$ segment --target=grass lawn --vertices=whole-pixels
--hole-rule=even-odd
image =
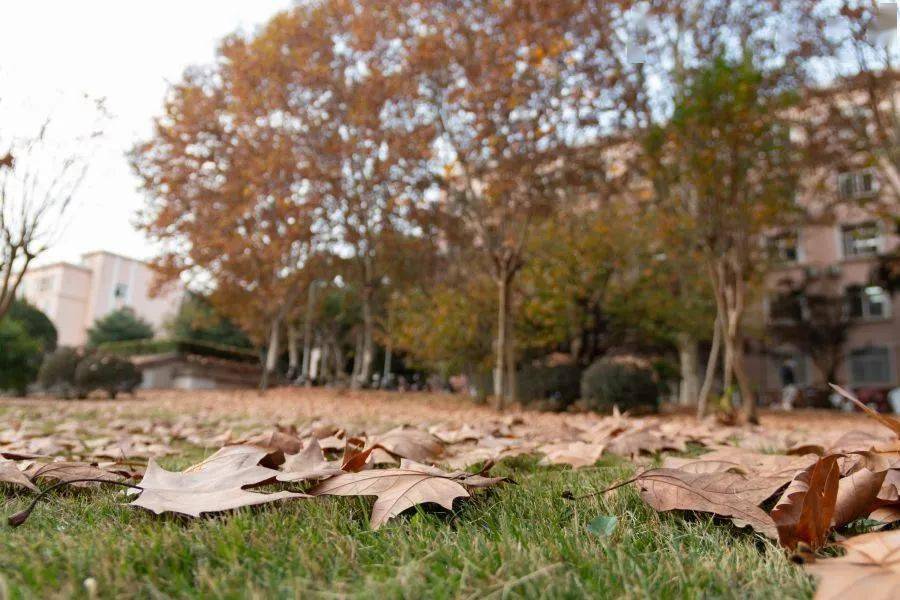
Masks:
[[[629,485],[605,496],[572,501],[561,498],[565,489],[583,495],[632,475],[636,467],[612,456],[585,470],[538,466],[536,457],[526,456],[503,460],[491,473],[509,476],[519,483],[485,491],[466,502],[457,501],[455,512],[414,511],[393,520],[376,532],[367,525],[372,499],[328,497],[290,501],[197,520],[161,517],[123,505],[120,488],[72,490],[51,496],[19,529],[8,528],[5,517],[24,508],[32,496],[1,486],[0,598],[99,597],[293,598],[298,597],[418,598],[519,597],[579,598],[584,597],[685,598],[812,597],[813,582],[771,542],[707,518],[655,513]],[[615,531],[604,539],[586,530],[587,524],[600,514],[619,517]],[[195,448],[160,463],[177,470],[196,462],[212,451]]]

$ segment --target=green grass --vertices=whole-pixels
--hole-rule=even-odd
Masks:
[[[566,489],[582,495],[632,474],[633,466],[608,459],[582,471],[540,467],[529,457],[498,464],[494,472],[512,477],[518,482],[462,502],[453,513],[421,510],[399,517],[375,533],[368,528],[370,498],[324,498],[296,501],[199,520],[160,517],[122,505],[119,492],[113,489],[74,491],[49,498],[20,529],[3,528],[0,538],[0,598],[89,597],[83,581],[94,578],[98,597],[278,598],[311,597],[409,598],[528,597],[567,598],[597,597],[670,598],[811,597],[812,582],[771,543],[708,518],[656,513],[644,504],[630,485],[606,496],[570,502],[560,497]],[[617,515],[619,524],[611,537],[602,539],[586,531],[587,522],[599,515]],[[29,497],[2,489],[2,517],[24,508]],[[196,455],[163,462],[170,468],[186,466]]]

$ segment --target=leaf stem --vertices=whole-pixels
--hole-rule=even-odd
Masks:
[[[33,500],[29,506],[25,509],[8,517],[8,524],[12,527],[17,527],[23,524],[28,518],[35,508],[39,501],[55,489],[76,483],[87,482],[95,482],[103,484],[111,484],[133,489],[137,489],[143,491],[143,488],[137,485],[114,481],[92,478],[81,478],[57,483],[44,490],[37,496]]]

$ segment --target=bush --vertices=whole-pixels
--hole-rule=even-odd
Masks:
[[[153,329],[148,323],[137,316],[132,309],[126,307],[112,312],[100,319],[96,320],[93,326],[88,330],[88,346],[95,347],[110,342],[149,339],[153,337]]]
[[[76,392],[75,375],[78,364],[85,356],[83,352],[71,347],[60,347],[55,351],[45,356],[38,375],[38,383],[44,391],[55,393],[60,396],[67,399],[71,398]]]
[[[601,359],[590,366],[583,374],[581,382],[582,401],[586,408],[597,411],[609,411],[615,406],[622,410],[643,411],[657,411],[659,401],[659,390],[652,369],[632,364],[617,362],[606,359]]]
[[[52,352],[57,348],[58,333],[52,322],[46,314],[25,300],[17,299],[11,305],[6,318],[19,322],[25,329],[28,335],[39,343],[43,353]]]
[[[132,362],[113,355],[97,353],[84,357],[79,363],[75,371],[75,385],[80,398],[96,390],[104,390],[111,398],[115,398],[119,392],[133,393],[134,389],[142,382],[142,375]]]
[[[18,395],[25,395],[29,384],[33,381],[39,369],[41,360],[41,343],[29,335],[25,326],[16,320],[5,318],[0,321],[0,391],[10,391]]]
[[[517,399],[525,406],[531,405],[535,408],[554,410],[563,410],[578,399],[580,390],[581,370],[577,365],[559,365],[550,367],[546,366],[538,367],[525,366],[516,373]]]

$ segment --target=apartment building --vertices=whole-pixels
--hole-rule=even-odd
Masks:
[[[874,274],[882,256],[900,250],[900,234],[894,221],[864,210],[858,206],[879,193],[877,173],[870,169],[839,173],[832,180],[834,197],[852,202],[836,204],[831,210],[797,229],[778,232],[769,237],[768,244],[776,263],[766,276],[762,313],[768,332],[777,320],[792,319],[801,316],[790,312],[794,306],[798,312],[804,310],[802,303],[783,303],[783,290],[810,281],[826,282],[831,290],[844,298],[844,317],[849,323],[847,340],[840,352],[841,358],[836,376],[840,382],[855,389],[868,388],[889,389],[900,385],[900,293],[892,294],[878,285]],[[771,399],[777,396],[782,384],[781,369],[789,363],[799,387],[824,384],[825,375],[818,370],[811,359],[789,344],[780,343],[775,336],[765,335],[753,347],[748,358],[748,368],[762,395]]]
[[[100,251],[82,255],[80,263],[59,262],[29,269],[24,278],[19,291],[20,295],[46,313],[57,328],[60,345],[81,346],[86,343],[88,330],[96,320],[120,308],[129,307],[140,317],[150,323],[159,332],[165,322],[178,310],[184,291],[180,285],[173,286],[156,297],[149,295],[155,275],[150,266],[141,261],[108,252]]]

